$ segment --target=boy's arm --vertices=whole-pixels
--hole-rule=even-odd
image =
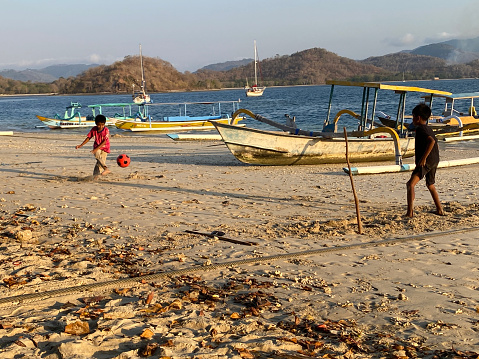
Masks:
[[[435,143],[435,141],[433,137],[432,136],[428,136],[427,138],[427,142],[428,144],[425,152],[418,165],[421,167],[424,167],[426,163],[427,158],[434,147]]]
[[[79,145],[76,146],[76,149],[79,149],[80,148],[88,142],[89,142],[90,138],[88,137],[86,137],[84,141]]]

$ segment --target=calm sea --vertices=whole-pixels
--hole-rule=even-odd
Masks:
[[[330,93],[330,86],[306,86],[302,87],[277,87],[267,88],[262,98],[247,98],[242,89],[214,91],[188,92],[150,94],[154,103],[224,101],[241,100],[241,107],[276,121],[284,123],[286,114],[296,117],[298,127],[309,130],[321,130],[327,114],[327,110]],[[34,115],[40,115],[51,117],[57,114],[63,116],[66,106],[73,102],[79,102],[85,107],[80,110],[82,115],[88,115],[92,112],[85,106],[102,103],[119,103],[131,101],[131,95],[119,95],[49,96],[28,96],[0,97],[0,118],[1,130],[11,130],[21,132],[30,132],[53,131],[47,128],[39,128],[42,124]],[[446,80],[407,82],[398,82],[394,84],[437,89],[457,93],[474,92],[479,91],[479,79],[468,79],[464,80]],[[362,88],[335,87],[332,114],[344,108],[360,112]],[[388,91],[379,91],[377,111],[379,110],[395,116],[397,109],[398,95]],[[410,114],[411,110],[421,99],[419,94],[409,94],[407,100],[408,106],[405,113]],[[356,127],[356,121],[350,117],[345,116],[341,119],[339,127],[346,126],[352,129]],[[54,130],[60,134],[64,131],[85,133],[85,129]],[[268,128],[262,124],[252,120],[247,124],[259,128]],[[437,99],[437,113],[443,107]],[[224,105],[222,111],[231,112],[229,106]],[[150,113],[155,119],[155,108],[151,108]],[[119,131],[113,127],[112,132]]]

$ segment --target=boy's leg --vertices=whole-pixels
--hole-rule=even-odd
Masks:
[[[95,175],[95,177],[100,175],[101,174],[100,170],[100,166],[98,161],[97,161],[94,168],[93,175],[94,177]]]
[[[436,207],[436,214],[443,216],[444,214],[444,212],[441,204],[439,198],[437,191],[434,184],[430,184],[432,185],[427,185],[427,187],[430,192]]]
[[[420,181],[420,177],[415,173],[413,173],[410,179],[407,183],[407,211],[406,216],[412,218],[413,216],[413,205],[415,197],[415,190],[414,188],[416,184]]]
[[[433,166],[430,170],[426,175],[426,185],[431,194],[432,197],[436,207],[436,214],[440,215],[440,216],[444,215],[444,212],[441,205],[437,191],[434,184],[435,184],[435,176],[437,168],[437,166]]]
[[[106,162],[107,153],[101,150],[95,153],[95,157],[97,160],[96,167],[95,165],[94,175],[105,175],[109,173],[111,173],[110,172],[107,167]],[[102,170],[101,174],[100,172],[100,167]]]
[[[100,175],[101,173],[101,169],[100,171],[101,167],[102,169],[100,161],[98,159],[96,153],[95,155],[96,161],[93,173],[93,177],[94,175],[95,177]]]

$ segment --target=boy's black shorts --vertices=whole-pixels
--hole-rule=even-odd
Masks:
[[[414,169],[412,174],[416,174],[422,180],[425,176],[426,178],[426,184],[427,186],[435,184],[435,176],[437,168],[437,164],[433,166],[428,166],[427,163],[424,167],[420,167],[418,166]]]

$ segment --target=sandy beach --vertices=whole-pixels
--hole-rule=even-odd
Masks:
[[[95,161],[88,145],[76,151],[86,134],[51,131],[0,136],[0,274],[0,358],[310,358],[478,358],[479,347],[479,165],[438,169],[436,186],[447,216],[435,216],[433,202],[423,180],[417,186],[414,219],[405,218],[408,172],[353,177],[360,204],[363,234],[358,233],[355,205],[349,177],[342,170],[343,165],[263,167],[241,164],[220,141],[176,142],[162,135],[114,135],[111,140],[112,152],[107,159],[113,173],[98,179],[91,178]],[[440,145],[442,160],[477,157],[476,147],[460,144]],[[123,152],[131,157],[130,167],[119,168],[114,159]]]

